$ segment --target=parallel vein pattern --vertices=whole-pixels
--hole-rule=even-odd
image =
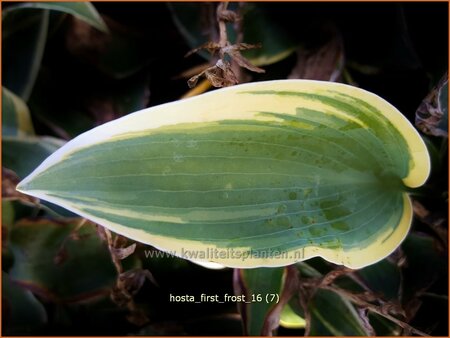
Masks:
[[[19,189],[29,194],[52,201],[125,235],[179,255],[186,250],[222,249],[222,257],[197,257],[235,267],[280,266],[314,256],[321,256],[333,262],[353,267],[365,266],[383,258],[396,248],[407,233],[411,220],[411,207],[404,186],[418,186],[427,178],[429,162],[425,146],[413,128],[398,111],[380,98],[359,89],[337,84],[298,80],[249,84],[221,90],[192,99],[148,109],[102,126],[80,136],[53,155],[20,184]],[[230,250],[240,255],[231,258]]]

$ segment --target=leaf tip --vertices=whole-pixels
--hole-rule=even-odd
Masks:
[[[18,192],[25,193],[29,190],[27,189],[28,185],[25,181],[26,180],[23,180],[17,184],[16,189]]]
[[[31,191],[35,190],[34,188],[33,190],[31,183],[33,179],[31,174],[30,174],[19,182],[16,187],[16,191],[28,195],[32,195]]]

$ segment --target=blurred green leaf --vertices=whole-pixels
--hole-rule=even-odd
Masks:
[[[173,20],[179,31],[191,49],[194,49],[209,41],[213,33],[213,28],[212,26],[215,22],[215,13],[213,4],[187,3],[188,2],[172,3],[167,3],[167,4],[171,12]],[[200,51],[199,55],[208,60],[210,59],[210,54],[205,51]],[[205,20],[199,20],[199,17],[203,17]]]
[[[1,221],[2,229],[1,227],[2,235],[2,271],[7,273],[13,264],[14,260],[13,254],[10,249],[8,244],[9,238],[9,233],[15,221],[16,213],[13,205],[14,201],[4,199],[4,196],[2,196]]]
[[[251,61],[254,65],[259,66],[269,65],[277,62],[292,54],[297,46],[296,40],[292,37],[291,33],[285,30],[279,25],[272,22],[265,10],[256,3],[244,3],[243,14],[243,41],[247,43],[254,44],[261,43],[262,47],[245,51],[242,54]]]
[[[343,336],[352,335],[363,336],[370,334],[364,325],[362,320],[352,304],[341,296],[329,290],[317,289],[309,305],[309,309],[311,317],[310,332],[310,336]],[[313,266],[315,265],[322,268],[323,261],[316,258],[307,262],[300,262],[296,264],[301,276],[312,278],[318,278],[323,277],[326,272],[321,273]],[[300,305],[298,294],[289,303],[292,311],[302,318],[306,315]],[[343,280],[336,280],[338,285],[345,285],[354,287],[349,279],[344,278]],[[358,271],[366,270],[367,268]]]
[[[293,320],[297,326],[299,318],[294,318],[296,314],[285,309],[289,301],[297,291],[298,283],[298,274],[297,269],[293,266],[276,268],[236,269],[234,272],[234,289],[237,296],[243,295],[246,297],[237,303],[243,320],[244,330],[244,335],[272,335],[279,326],[282,317],[291,325]]]
[[[308,305],[308,310],[311,316],[310,331],[310,336],[365,336],[369,335],[361,319],[353,306],[350,302],[339,295],[331,291],[322,289],[317,289]],[[305,317],[303,309],[300,305],[299,297],[296,294],[289,303],[290,311],[297,315],[297,321]]]
[[[411,233],[402,244],[402,248],[406,256],[406,266],[404,269],[404,300],[416,297],[416,293],[424,290],[428,288],[437,280],[441,277],[447,275],[447,270],[446,253],[438,251],[438,247],[434,238],[425,234],[415,233]]]
[[[320,268],[323,268],[323,260],[319,257],[315,258],[313,258],[307,261],[308,262],[302,261],[295,264],[299,271],[301,275],[301,276],[312,277],[320,277],[322,276],[324,272],[320,272]],[[328,272],[331,268],[327,267],[328,268],[326,272]],[[317,267],[313,265],[315,265],[320,265]]]
[[[2,200],[1,217],[2,222],[2,226],[4,226],[8,228],[10,228],[14,222],[15,218],[15,213],[12,201],[4,200]]]
[[[398,336],[401,334],[402,330],[400,327],[389,320],[377,314],[369,313],[370,323],[378,336]]]
[[[64,141],[56,138],[48,137],[2,137],[2,162],[3,166],[14,171],[19,177],[25,177],[40,163],[47,157],[63,145]]]
[[[243,42],[253,44],[262,43],[262,48],[255,49],[246,51],[241,53],[256,66],[262,66],[271,64],[279,61],[285,58],[295,51],[296,43],[291,34],[276,24],[272,23],[263,8],[257,4],[253,3],[244,3],[243,11]],[[188,44],[192,49],[196,48],[211,40],[211,30],[215,29],[217,23],[215,17],[215,9],[210,4],[192,3],[170,3],[169,7],[171,10],[174,22]],[[235,34],[231,28],[228,35],[230,42],[235,42]],[[209,59],[210,55],[204,52],[198,53],[204,58]],[[207,18],[212,18],[209,23],[205,20],[199,20],[200,17]]]
[[[443,165],[443,159],[444,161],[443,154],[445,157],[446,151],[442,152],[438,149],[437,145],[433,142],[433,138],[425,135],[422,135],[422,139],[423,139],[427,147],[430,157],[431,162],[432,174],[436,174],[434,173],[439,172],[443,169],[442,163]]]
[[[240,311],[244,321],[244,335],[263,335],[265,325],[268,313],[277,303],[277,299],[268,302],[265,296],[275,294],[280,296],[283,288],[283,276],[285,272],[285,268],[257,268],[255,269],[237,269],[234,274],[239,281],[235,282],[235,287],[242,287],[234,292],[238,295],[245,295],[245,302],[239,302]]]
[[[128,312],[118,307],[117,304],[113,303],[110,297],[91,298],[88,302],[68,303],[60,303],[54,304],[54,310],[52,318],[51,328],[53,333],[55,327],[59,328],[58,333],[62,330],[72,336],[108,336],[129,335],[130,331],[135,329],[135,326],[130,324],[127,320],[126,316]]]
[[[287,328],[304,328],[306,324],[304,318],[300,316],[295,312],[289,302],[283,308],[283,309],[280,316],[280,325]]]
[[[2,271],[2,319],[3,327],[2,334],[11,335],[31,335],[36,334],[36,330],[42,327],[47,321],[47,314],[44,307],[30,291],[14,283],[6,273]]]
[[[93,5],[89,2],[27,2],[25,3],[21,3],[14,6],[9,7],[5,10],[3,15],[8,15],[12,12],[19,10],[31,8],[51,10],[58,11],[70,14],[86,22],[99,30],[104,32],[108,32],[108,28],[103,20]]]
[[[377,263],[359,270],[356,273],[362,278],[365,283],[371,290],[384,296],[386,300],[398,299],[402,280],[400,268],[396,264],[392,263],[385,259]]]
[[[107,294],[116,277],[116,273],[106,244],[100,240],[96,232],[96,228],[91,224],[85,224],[77,233],[72,233],[81,219],[75,219],[71,222],[56,223],[45,219],[38,221],[29,221],[21,220],[16,223],[10,234],[10,246],[15,258],[14,264],[10,271],[11,278],[28,286],[49,300],[69,302],[80,301],[94,297]]]
[[[30,115],[29,110],[25,102],[19,97],[4,87],[2,87],[2,136],[22,136],[27,134],[34,135],[34,130]]]
[[[364,336],[368,335],[361,320],[353,306],[346,300],[332,291],[319,289],[315,294],[309,306],[309,310],[311,314],[311,321],[310,336]]]
[[[3,26],[2,49],[2,59],[3,81],[2,85],[15,93],[25,101],[27,101],[32,91],[38,74],[46,43],[49,18],[49,10],[12,10],[3,13],[2,28]]]

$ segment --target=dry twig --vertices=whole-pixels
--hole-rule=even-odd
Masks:
[[[187,53],[188,56],[201,50],[206,50],[217,58],[212,65],[188,80],[188,84],[190,88],[194,87],[197,83],[199,78],[203,76],[210,81],[214,87],[222,87],[231,86],[237,84],[242,77],[239,67],[248,69],[253,72],[263,73],[264,70],[251,64],[249,60],[242,56],[241,51],[261,47],[259,44],[255,45],[242,42],[242,20],[236,12],[227,9],[229,2],[222,2],[217,6],[216,15],[219,33],[219,39],[215,42],[211,41]],[[226,25],[228,22],[235,23],[235,28],[240,30],[237,41],[233,44],[229,42]]]
[[[145,313],[134,301],[133,297],[141,288],[146,279],[157,285],[155,280],[149,270],[135,269],[128,271],[124,271],[121,261],[135,252],[136,245],[135,243],[129,246],[125,246],[126,240],[124,237],[117,235],[113,238],[113,234],[107,229],[100,226],[99,227],[100,236],[106,239],[113,263],[117,271],[118,275],[116,283],[111,292],[111,299],[120,307],[126,308],[129,312],[127,319],[132,323],[139,326],[148,323],[149,319]]]

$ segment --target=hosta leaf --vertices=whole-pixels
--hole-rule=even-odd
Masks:
[[[233,267],[281,266],[319,255],[332,262],[356,268],[372,264],[390,254],[406,236],[411,222],[412,210],[406,187],[419,187],[429,175],[429,157],[422,139],[402,114],[378,96],[354,87],[334,83],[300,80],[284,80],[246,84],[219,90],[193,98],[146,109],[98,127],[70,141],[46,160],[17,187],[20,191],[53,202],[135,240],[146,243],[184,258],[215,262]]]
[[[67,13],[73,15],[79,19],[84,21],[95,27],[101,31],[108,32],[108,29],[105,23],[93,5],[89,2],[28,2],[26,3],[21,3],[15,6],[9,8],[4,12],[8,13],[16,10],[29,8],[33,8],[51,10]]]
[[[237,296],[245,295],[245,302],[238,303],[243,321],[245,335],[266,335],[270,333],[264,331],[264,326],[269,310],[277,304],[277,300],[267,299],[271,302],[266,301],[266,296],[275,294],[279,295],[283,287],[283,278],[286,268],[275,268],[271,269],[263,268],[257,269],[235,269],[235,292]]]
[[[252,64],[261,66],[273,64],[284,59],[293,53],[298,43],[289,30],[285,29],[271,19],[267,12],[271,9],[267,9],[261,8],[261,4],[251,3],[245,3],[243,10],[243,41],[248,43],[261,44],[261,48],[252,49],[243,52],[243,55],[250,60]]]
[[[34,168],[47,157],[63,145],[65,141],[51,137],[16,137],[3,137],[2,142],[2,162],[4,166],[12,170],[21,178],[23,178],[32,172],[33,168]]]
[[[390,300],[399,298],[399,292],[401,288],[401,283],[402,277],[400,268],[395,264],[387,260],[383,260],[375,264],[360,270],[357,272],[359,276],[370,289],[378,294],[385,299]]]
[[[319,289],[315,294],[309,306],[309,310],[311,313],[311,336],[364,336],[368,335],[361,320],[356,311],[350,302],[332,291]]]
[[[29,10],[25,11],[13,10],[6,11],[2,13],[2,25],[3,29],[2,44],[3,80],[2,85],[8,88],[24,100],[27,101],[31,95],[40,67],[45,47],[49,22],[49,10]]]
[[[47,321],[47,314],[44,307],[34,295],[28,290],[14,283],[8,275],[2,271],[2,305],[4,325],[3,334],[10,335],[28,335],[33,333],[37,329],[43,326]]]
[[[2,136],[13,136],[30,134],[34,134],[34,130],[30,115],[29,110],[25,102],[19,97],[10,91],[6,88],[2,87]]]
[[[310,322],[308,323],[310,327],[310,336],[365,336],[369,334],[362,320],[352,304],[348,300],[329,290],[319,288],[314,293],[308,305],[308,309],[310,317]],[[283,312],[281,317],[280,324],[287,327],[295,328],[306,327],[306,322],[302,319],[305,315],[304,310],[301,306],[298,294],[290,300]]]
[[[417,292],[422,292],[431,286],[437,281],[441,280],[442,276],[447,276],[448,272],[446,262],[446,251],[440,252],[436,243],[436,239],[431,236],[419,233],[411,233],[402,245],[402,249],[405,254],[408,264],[403,270],[403,300],[410,300],[417,297]],[[416,273],[420,270],[420,274]]]
[[[300,316],[293,310],[291,305],[288,302],[283,308],[281,313],[280,316],[280,325],[287,328],[305,328],[306,324],[304,318]]]
[[[244,335],[261,335],[263,336],[272,335],[279,325],[283,308],[297,290],[298,275],[295,267],[286,267],[282,268],[237,269],[234,270],[234,285],[235,293],[238,297],[242,295],[245,296],[244,301],[237,303],[242,317],[244,329]]]
[[[14,208],[11,201],[6,200],[2,200],[2,213],[1,217],[2,225],[8,228],[11,227],[14,222],[15,218],[15,213]]]
[[[12,279],[21,283],[42,296],[49,299],[69,302],[85,300],[108,292],[107,290],[112,286],[116,277],[116,273],[106,244],[97,236],[95,227],[90,224],[85,225],[73,235],[79,219],[74,219],[72,223],[64,224],[44,220],[40,221],[18,221],[10,233],[10,244],[15,260],[10,275]]]

